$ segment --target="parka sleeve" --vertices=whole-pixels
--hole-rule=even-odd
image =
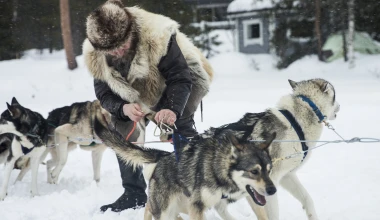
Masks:
[[[94,79],[94,83],[95,93],[97,98],[100,102],[102,107],[105,109],[117,118],[120,119],[129,119],[128,117],[124,115],[123,110],[123,108],[124,104],[128,104],[129,103],[113,92],[109,86],[104,82],[100,80]]]
[[[162,58],[158,66],[160,72],[166,80],[166,98],[163,104],[162,109],[169,109],[176,113],[178,119],[183,113],[183,111],[186,105],[192,89],[192,82],[191,77],[190,70],[184,57],[177,43],[175,35],[172,35],[169,42],[167,54]]]

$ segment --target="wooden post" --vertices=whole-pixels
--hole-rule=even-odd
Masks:
[[[70,21],[70,17],[69,0],[60,0],[60,9],[61,25],[61,29],[64,47],[65,48],[66,56],[68,64],[68,68],[71,70],[77,68],[77,63],[75,57],[72,40],[71,30]]]

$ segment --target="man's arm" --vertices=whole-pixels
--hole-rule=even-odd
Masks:
[[[167,89],[166,91],[167,99],[161,109],[168,109],[172,111],[177,114],[177,119],[181,116],[185,107],[191,92],[192,86],[192,82],[189,68],[185,59],[176,41],[175,34],[170,38],[167,55],[162,58],[158,66],[158,68],[161,73],[166,80]]]
[[[117,118],[120,119],[129,119],[128,117],[124,115],[123,110],[124,103],[125,104],[126,104],[130,103],[126,101],[114,93],[106,83],[100,80],[95,79],[94,82],[95,93],[97,98],[100,102],[102,107],[105,109]]]

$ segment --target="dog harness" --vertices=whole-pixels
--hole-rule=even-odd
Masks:
[[[296,132],[298,136],[301,141],[305,141],[305,136],[303,131],[301,127],[294,117],[289,111],[285,110],[279,110],[287,119],[290,123],[293,128]],[[306,158],[308,151],[309,148],[308,147],[305,142],[301,142],[302,146],[302,150],[304,151],[304,155],[302,161]]]
[[[183,136],[175,129],[172,135],[173,146],[174,148],[176,159],[177,163],[178,162],[180,158],[180,154],[182,150],[184,145],[185,145],[190,141],[185,137]]]
[[[305,136],[303,131],[301,127],[294,117],[289,111],[285,110],[279,110],[287,119],[290,123],[296,132],[298,136],[301,141],[305,141]],[[309,104],[309,105],[318,118],[319,119],[319,123],[323,122],[325,120],[326,116],[324,116],[320,110],[313,101],[312,101],[307,97],[303,95],[298,95],[297,97],[301,98],[304,101]],[[305,142],[301,142],[302,146],[302,150],[304,151],[304,155],[302,161],[304,160],[307,155],[309,149]]]

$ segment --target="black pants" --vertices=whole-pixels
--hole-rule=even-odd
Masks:
[[[134,171],[132,166],[131,165],[127,165],[119,156],[117,156],[117,160],[118,160],[121,177],[122,181],[122,185],[125,190],[125,193],[130,195],[133,196],[137,197],[140,195],[145,194],[145,189],[146,191],[147,186],[142,173],[142,167],[139,167],[134,170],[136,171]]]

